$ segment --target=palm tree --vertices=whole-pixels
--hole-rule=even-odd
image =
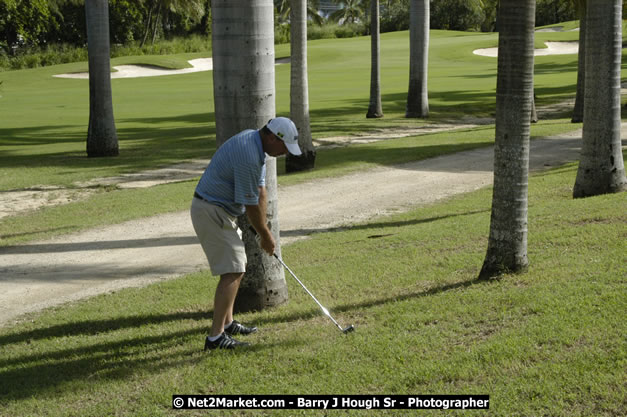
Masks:
[[[319,6],[319,0],[306,0],[306,19],[309,19],[313,22],[318,25],[322,25],[324,21],[323,17],[318,14]],[[287,21],[290,17],[292,8],[291,4],[293,0],[275,0],[274,3],[276,7],[280,17],[280,21]]]
[[[489,278],[507,272],[517,272],[525,270],[528,266],[527,251],[527,203],[530,118],[533,82],[533,55],[535,12],[535,0],[501,0],[499,12],[499,40],[497,80],[494,174],[494,184],[488,249],[480,275],[481,278]]]
[[[307,56],[307,25],[306,0],[293,0],[290,17],[291,23],[291,70],[290,93],[290,111],[291,117],[299,131],[299,145],[303,154],[299,156],[288,154],[285,159],[285,165],[287,173],[313,169],[315,164],[316,152],[312,142],[309,112],[308,89]]]
[[[573,192],[573,196],[577,198],[617,192],[627,190],[627,182],[621,145],[621,123],[620,96],[622,31],[621,26],[622,0],[596,0],[593,7],[588,7],[586,12],[585,67],[585,88],[583,134],[583,143],[578,170]]]
[[[206,12],[204,2],[204,0],[140,0],[140,2],[148,3],[148,15],[146,21],[144,35],[140,46],[144,45],[151,30],[152,30],[152,43],[154,44],[159,28],[163,24],[163,20],[166,16],[168,12],[182,13],[194,20],[199,21]]]
[[[381,98],[380,71],[380,57],[379,12],[379,0],[371,0],[371,71],[370,94],[370,100],[366,118],[379,118],[383,117]]]
[[[89,157],[96,157],[117,156],[119,152],[118,140],[113,113],[112,94],[110,72],[110,54],[108,0],[85,0],[86,25],[88,44],[89,80],[89,96],[90,108],[87,141],[87,153]]]
[[[406,114],[406,118],[427,118],[429,113],[428,96],[428,65],[429,31],[430,27],[429,20],[429,0],[410,0],[410,70]]]
[[[571,123],[579,123],[583,121],[584,98],[585,82],[585,44],[586,22],[586,0],[571,0],[579,10],[580,21],[578,59],[577,86],[576,96]]]
[[[329,17],[331,20],[344,23],[357,23],[362,19],[364,15],[364,11],[363,7],[362,0],[336,0],[333,2],[341,6],[341,8],[331,14]]]
[[[245,129],[260,128],[275,116],[274,34],[273,30],[274,10],[272,0],[212,0],[212,28],[214,99],[216,127],[216,141],[219,146],[233,135]],[[258,310],[285,302],[287,298],[287,287],[281,265],[261,250],[255,241],[254,234],[249,231],[248,221],[245,215],[239,217],[238,222],[244,233],[248,263],[247,270],[240,287],[236,301],[236,308],[241,311]],[[268,157],[266,163],[266,184],[268,200],[267,221],[277,244],[276,254],[280,256],[279,223],[277,197],[276,158]]]

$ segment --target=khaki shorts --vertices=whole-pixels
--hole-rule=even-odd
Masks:
[[[241,231],[237,225],[236,218],[228,213],[222,208],[197,198],[193,198],[190,212],[193,226],[208,260],[212,275],[221,275],[229,273],[241,273],[245,272],[247,261],[244,244],[241,238]]]

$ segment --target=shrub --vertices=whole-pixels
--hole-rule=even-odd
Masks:
[[[40,48],[27,49],[22,47],[17,56],[9,56],[0,52],[0,70],[31,68],[73,62],[88,61],[87,46],[77,47],[67,44],[48,45],[44,49]],[[138,41],[129,42],[125,44],[111,44],[111,58],[126,56],[159,55],[200,52],[211,52],[211,40],[209,35],[192,35],[184,38],[177,38],[159,41],[154,44],[146,44],[140,47]],[[345,24],[329,23],[322,26],[308,24],[308,39],[345,38],[364,35],[368,32],[366,26],[362,24]],[[290,42],[290,27],[288,23],[275,27],[275,44]]]
[[[440,29],[466,31],[471,30],[480,30],[484,17],[483,11],[478,3],[470,2],[463,0],[448,0],[446,1],[434,3],[431,7],[430,12],[430,25],[432,29]]]
[[[290,24],[282,24],[278,25],[275,25],[275,34],[274,43],[277,44],[281,44],[290,43]]]
[[[337,27],[334,32],[337,38],[347,38],[359,36],[364,35],[366,32],[364,26],[357,24],[344,24]]]
[[[334,38],[335,36],[334,30],[337,25],[331,24],[327,24],[320,26],[309,24],[307,31],[307,36],[309,40],[324,39]]]
[[[366,27],[361,24],[346,24],[340,25],[336,23],[328,23],[321,26],[310,24],[308,27],[308,39],[311,40],[321,39],[342,38],[361,36],[366,34]]]

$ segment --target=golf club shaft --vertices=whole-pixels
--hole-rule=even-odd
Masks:
[[[330,313],[318,300],[307,288],[302,282],[280,257],[276,253],[272,254],[291,275],[301,286],[311,297],[317,304],[323,312],[341,331],[345,333],[350,328],[352,331],[352,326],[350,326],[345,329],[342,328],[338,323],[331,315]],[[254,227],[250,226],[249,229],[258,240],[259,236]]]
[[[307,288],[301,281],[283,261],[275,252],[274,256],[282,265],[302,287],[311,297],[318,305],[324,313],[326,315],[327,315],[338,328],[343,331],[344,330],[331,315],[329,312],[317,299]]]

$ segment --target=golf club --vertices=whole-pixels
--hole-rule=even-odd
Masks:
[[[342,328],[329,312],[318,300],[307,288],[302,282],[294,273],[276,253],[272,254],[302,287],[311,297],[318,305],[326,316],[337,326],[340,331],[346,334],[355,330],[354,326],[350,325],[345,328]],[[251,232],[258,238],[257,232],[254,228],[250,227]]]
[[[350,324],[347,328],[342,328],[329,312],[317,299],[306,287],[301,281],[284,262],[284,261],[275,254],[272,255],[284,266],[292,276],[303,288],[312,298],[318,305],[326,316],[328,316],[331,321],[339,328],[339,330],[346,334],[347,333],[354,331],[354,326]]]

